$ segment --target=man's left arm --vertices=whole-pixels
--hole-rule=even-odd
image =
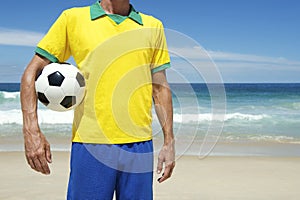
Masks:
[[[155,110],[162,128],[164,136],[164,144],[159,154],[158,158],[157,173],[160,174],[163,169],[163,163],[165,167],[161,178],[158,179],[159,184],[160,183],[171,177],[173,170],[175,166],[175,143],[173,131],[173,115],[172,96],[170,88],[166,78],[165,70],[162,70],[152,74],[153,96],[155,106]]]

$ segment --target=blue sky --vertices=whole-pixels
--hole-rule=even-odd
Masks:
[[[296,0],[195,0],[186,1],[154,0],[131,0],[132,3],[137,10],[154,16],[162,20],[167,30],[167,36],[177,31],[199,44],[205,49],[216,65],[224,82],[300,82],[300,1]],[[33,55],[34,47],[39,40],[47,31],[62,10],[71,7],[89,5],[95,2],[94,0],[80,0],[46,1],[29,0],[25,1],[1,1],[0,24],[0,82],[19,82],[21,74]],[[192,82],[202,81],[200,76],[194,78],[191,68],[186,60],[179,59],[172,55],[173,69],[179,73],[190,71],[184,74],[185,78]],[[195,54],[194,45],[184,48],[186,59],[198,60]],[[176,45],[171,37],[168,42],[171,51],[175,51]],[[176,77],[170,72],[170,80],[176,83]],[[198,64],[204,66],[199,60]]]

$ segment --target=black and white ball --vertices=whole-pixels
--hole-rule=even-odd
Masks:
[[[35,83],[35,87],[38,99],[42,103],[48,108],[55,111],[65,111],[70,110],[74,108],[81,103],[84,97],[85,91],[85,81],[84,77],[80,71],[74,66],[70,64],[51,63],[45,67],[36,79]]]

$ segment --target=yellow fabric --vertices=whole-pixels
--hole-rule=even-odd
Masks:
[[[170,62],[163,27],[161,22],[153,17],[139,13],[142,19],[142,25],[129,18],[128,18],[118,25],[112,19],[105,15],[91,21],[91,16],[90,7],[84,7],[80,8],[74,8],[64,11],[38,45],[38,49],[46,52],[56,58],[60,62],[64,62],[72,55],[78,67],[85,76],[86,84],[86,94],[83,102],[76,108],[74,113],[73,134],[73,142],[116,144],[144,141],[148,140],[152,138],[151,122],[152,95],[151,70],[152,70]]]

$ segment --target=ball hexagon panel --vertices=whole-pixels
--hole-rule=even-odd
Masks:
[[[79,71],[78,68],[75,67],[75,66],[67,64],[60,64],[61,66],[59,70],[65,77],[72,78],[76,78],[77,72]]]
[[[63,91],[65,95],[66,96],[76,96],[77,93],[80,88],[79,84],[75,78],[66,78],[63,83],[62,82],[61,88]]]
[[[83,87],[81,87],[78,92],[77,97],[77,104],[79,104],[83,101],[85,94],[85,88]]]
[[[50,102],[48,106],[46,107],[48,108],[55,111],[61,111],[59,112],[67,111],[67,109],[66,109],[62,106],[59,104],[55,104]]]
[[[49,86],[48,81],[48,80],[45,76],[44,74],[41,74],[37,80],[36,79],[35,86],[36,92],[40,92],[44,93]]]
[[[60,64],[56,63],[51,63],[47,65],[43,68],[42,73],[43,74],[47,76],[56,71],[60,71],[62,67],[61,66]]]
[[[52,86],[50,86],[50,88],[49,86],[45,92],[45,95],[49,101],[51,105],[52,104],[58,104],[62,101],[65,96],[64,92],[63,91],[60,87]]]

